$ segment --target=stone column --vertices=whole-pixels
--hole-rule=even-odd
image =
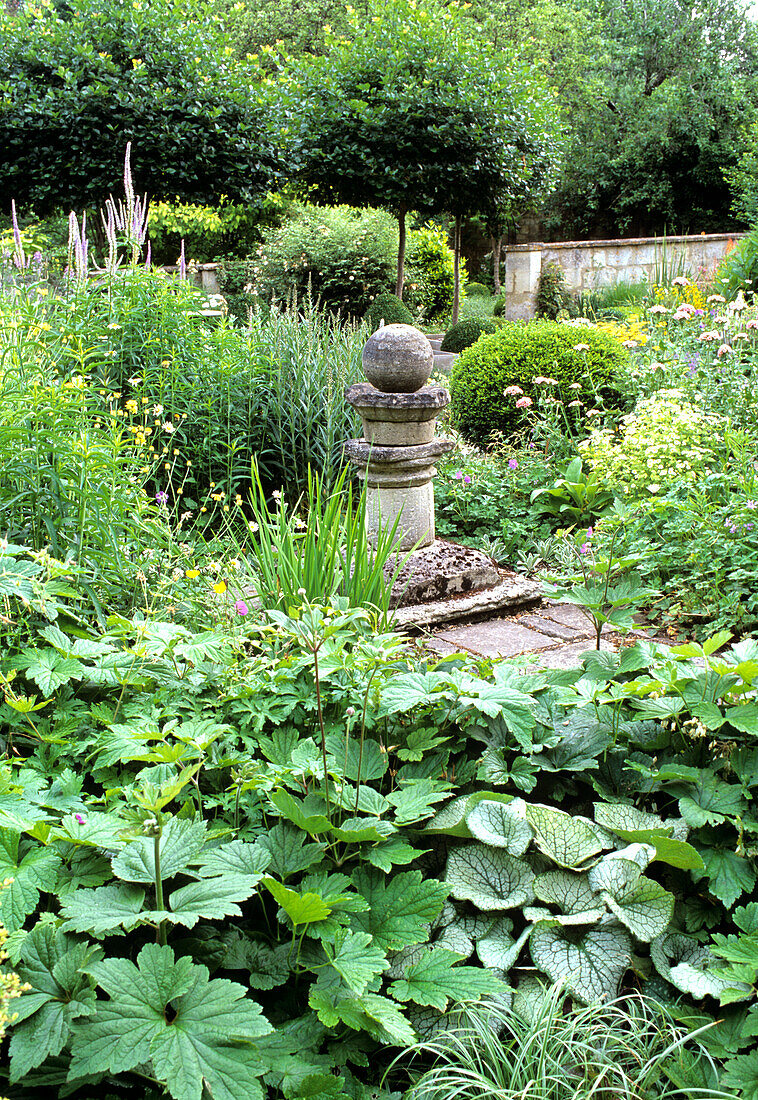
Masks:
[[[449,404],[449,393],[442,387],[426,385],[433,369],[434,359],[431,343],[420,331],[408,325],[394,324],[381,328],[369,338],[364,348],[362,362],[368,382],[353,385],[346,391],[346,400],[362,416],[364,439],[347,441],[345,452],[358,468],[367,485],[367,529],[371,545],[375,547],[379,529],[391,528],[397,518],[400,550],[430,546],[435,540],[433,477],[437,473],[433,462],[456,446],[453,439],[435,439],[435,423],[439,412]]]

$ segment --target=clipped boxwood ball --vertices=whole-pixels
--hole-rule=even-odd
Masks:
[[[474,344],[482,334],[495,332],[498,327],[498,323],[487,319],[481,320],[472,318],[461,321],[449,329],[443,338],[440,348],[441,352],[460,352]]]
[[[376,297],[367,311],[364,318],[372,331],[376,330],[382,322],[386,325],[393,324],[413,324],[414,318],[407,306],[394,294],[390,292],[381,292]]]
[[[479,282],[471,282],[465,285],[465,295],[468,297],[491,297],[491,291],[486,285]]]
[[[468,442],[484,447],[491,443],[493,431],[508,436],[523,423],[523,410],[516,408],[516,397],[504,395],[504,389],[516,385],[522,388],[524,396],[535,399],[534,379],[541,376],[555,379],[559,384],[548,392],[567,402],[578,398],[588,404],[594,403],[596,394],[612,388],[617,371],[628,360],[628,353],[613,337],[597,329],[549,321],[507,322],[494,334],[485,336],[459,356],[451,370],[451,421]],[[581,383],[581,390],[569,390],[570,383]]]

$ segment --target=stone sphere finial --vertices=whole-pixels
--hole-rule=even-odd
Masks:
[[[387,393],[413,393],[422,388],[430,377],[434,363],[434,354],[430,342],[424,334],[414,327],[406,324],[391,324],[378,329],[366,342],[362,357],[362,365],[367,379],[377,390]]]

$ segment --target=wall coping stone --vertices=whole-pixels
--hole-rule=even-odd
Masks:
[[[586,241],[554,242],[533,242],[504,246],[508,253],[548,250],[589,249],[611,247],[623,247],[641,245],[655,245],[663,247],[672,244],[687,243],[697,241],[707,241],[740,240],[748,235],[746,231],[732,233],[700,234],[659,237],[607,239],[598,239]]]

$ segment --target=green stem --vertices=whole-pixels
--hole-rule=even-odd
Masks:
[[[359,752],[356,788],[355,814],[357,817],[358,811],[359,795],[361,779],[363,750],[364,745],[366,716],[368,699],[371,684],[379,666],[375,666],[368,680],[365,692],[364,697],[361,719],[361,725],[359,747]]]
[[[154,838],[154,858],[155,874],[156,906],[159,911],[164,909],[164,900],[160,858],[160,841],[162,833],[162,828],[158,826]],[[167,942],[166,921],[161,921],[158,926],[157,935],[157,944],[166,946]]]
[[[327,811],[327,816],[331,818],[331,812],[328,785],[328,776],[327,759],[325,739],[325,728],[324,723],[317,653],[321,645],[316,645],[313,650],[314,660],[314,668],[317,703],[318,716],[321,738],[322,755],[324,771],[324,787]]]

